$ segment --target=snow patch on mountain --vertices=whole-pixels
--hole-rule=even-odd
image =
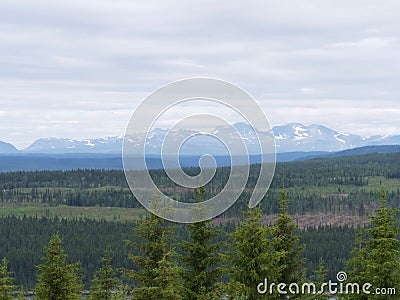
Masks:
[[[342,139],[339,138],[339,136],[343,135],[340,133],[337,134],[335,134],[334,137],[340,142],[344,144],[346,144],[346,141]]]
[[[244,142],[250,154],[259,154],[261,148],[258,143],[258,137],[263,135],[269,136],[268,132],[262,132],[245,123],[237,123],[232,126],[219,126],[214,129],[211,134],[183,129],[173,131],[169,133],[168,130],[156,128],[147,133],[130,134],[125,137],[121,136],[79,140],[68,138],[48,138],[38,139],[25,149],[19,151],[11,144],[0,142],[0,153],[17,153],[21,152],[32,153],[109,153],[120,154],[124,139],[131,149],[140,151],[142,140],[146,137],[146,148],[150,154],[161,154],[161,147],[165,137],[168,133],[176,143],[181,143],[184,139],[186,143],[181,149],[183,155],[197,155],[207,153],[215,155],[226,155],[226,147],[212,135],[219,137],[228,145],[237,145],[240,139]],[[336,131],[322,125],[314,124],[308,126],[298,123],[292,123],[287,125],[275,126],[271,130],[275,138],[275,146],[278,152],[315,151],[338,151],[358,147],[376,145],[400,145],[400,135],[388,136],[389,135],[364,137],[357,135]]]

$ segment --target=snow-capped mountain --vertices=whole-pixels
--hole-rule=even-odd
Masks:
[[[306,126],[299,123],[293,123],[285,125],[273,127],[272,131],[274,135],[277,152],[318,151],[339,151],[358,147],[376,145],[400,145],[400,135],[363,137],[358,135],[338,132],[321,125],[312,125]],[[79,140],[63,138],[49,138],[36,140],[31,146],[17,152],[30,153],[113,153],[117,154],[121,153],[123,137],[119,137]],[[190,137],[180,150],[182,155],[200,155],[206,153],[217,155],[227,155],[227,148],[215,138],[202,135],[198,132],[187,130],[178,130],[169,133],[172,138],[172,145],[175,142],[180,144],[183,139]],[[257,135],[269,136],[268,133],[259,131],[244,123],[236,123],[233,128],[221,126],[214,129],[213,134],[222,137],[227,146],[238,144],[238,137],[244,141],[250,154],[259,154],[260,150],[257,140]],[[168,130],[155,129],[147,135],[146,148],[146,154],[159,154],[164,137],[168,134]],[[125,136],[130,148],[134,150],[140,145],[140,141],[144,138],[143,134]],[[0,153],[12,153],[17,151],[12,145],[5,143],[0,143]]]
[[[400,135],[392,136],[382,136],[362,137],[362,136],[335,131],[324,126],[314,124],[307,126],[297,123],[292,123],[284,126],[277,126],[273,128],[273,131],[277,148],[277,152],[306,151],[337,151],[349,149],[357,147],[376,145],[396,145],[400,144]]]
[[[32,153],[120,153],[123,139],[120,135],[119,137],[111,137],[95,139],[76,140],[72,139],[64,138],[47,138],[39,139],[35,141],[28,147],[22,150],[23,152]]]
[[[12,144],[0,141],[0,153],[17,153],[18,151]]]
[[[282,152],[283,148],[284,152],[297,151],[337,151],[361,146],[363,142],[363,138],[360,136],[338,132],[321,125],[314,125],[307,126],[297,123],[293,123],[283,126],[277,126],[273,128],[276,143],[278,152]]]

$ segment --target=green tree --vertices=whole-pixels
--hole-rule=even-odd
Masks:
[[[133,294],[134,299],[172,299],[165,295],[166,291],[173,291],[177,284],[181,285],[179,268],[174,261],[174,253],[169,244],[169,236],[171,229],[167,222],[159,217],[150,213],[147,217],[141,220],[135,230],[136,233],[141,240],[140,242],[127,241],[128,245],[132,246],[141,253],[137,255],[131,253],[127,256],[136,266],[139,269],[123,269],[124,274],[136,282],[140,286],[134,289]],[[180,294],[179,289],[176,289],[175,296],[178,300]],[[167,274],[168,276],[164,277],[159,274]]]
[[[231,235],[233,241],[233,245],[227,258],[231,266],[231,277],[232,281],[229,285],[228,292],[232,299],[246,299],[250,300],[259,299],[263,296],[257,291],[257,286],[267,278],[268,282],[275,282],[280,275],[283,268],[276,263],[280,260],[282,254],[274,251],[271,239],[269,238],[271,233],[269,227],[261,225],[260,221],[262,214],[259,208],[248,209],[246,218],[236,229]]]
[[[181,276],[182,274],[182,270],[174,260],[176,253],[172,250],[171,250],[164,254],[162,259],[158,262],[158,266],[155,271],[156,278],[154,279],[158,282],[158,286],[152,289],[153,294],[152,294],[150,299],[171,299],[182,300],[185,292],[182,282]]]
[[[184,274],[183,272],[184,286],[187,292],[184,298],[189,300],[208,299],[216,284],[219,280],[222,274],[222,268],[220,265],[220,258],[217,251],[221,248],[222,244],[217,242],[213,242],[213,239],[220,233],[210,225],[210,220],[187,225],[189,232],[189,240],[181,242],[181,247],[185,254],[179,256],[183,264]],[[195,189],[196,197],[196,201],[199,203],[203,201],[204,188]]]
[[[376,210],[376,215],[371,217],[371,227],[366,229],[367,237],[364,242],[360,233],[357,239],[357,245],[352,253],[352,257],[349,261],[349,265],[351,269],[348,277],[350,282],[357,282],[361,285],[365,283],[371,283],[372,289],[379,288],[395,288],[398,292],[400,288],[400,242],[398,238],[399,227],[396,221],[395,216],[399,210],[388,208],[386,204],[387,193],[383,191],[380,193],[381,199],[381,204],[380,208]],[[363,293],[359,295],[350,295],[348,299],[392,299],[399,296],[377,294],[373,295],[372,294],[367,295]]]
[[[112,259],[110,254],[107,250],[101,260],[102,265],[99,270],[95,274],[91,284],[89,300],[111,300],[116,299],[119,293],[119,289],[120,281],[116,277],[116,272],[111,264]]]
[[[73,300],[81,298],[82,284],[82,280],[80,274],[80,267],[79,263],[73,264],[67,264],[67,255],[62,248],[62,240],[57,232],[51,239],[48,245],[44,249],[46,255],[42,258],[43,263],[37,266],[39,272],[37,284],[35,288],[36,298],[42,300]]]
[[[314,271],[313,277],[317,290],[317,295],[305,295],[304,299],[323,300],[327,300],[331,298],[331,296],[324,293],[324,291],[327,292],[327,289],[321,290],[323,284],[327,282],[327,278],[328,270],[326,269],[324,261],[321,258],[319,261],[318,269]]]
[[[12,276],[12,272],[8,271],[8,262],[7,258],[3,257],[0,268],[0,300],[10,300],[14,298],[13,292],[17,287],[17,286],[13,284],[14,280]]]
[[[360,226],[357,229],[357,233],[355,241],[355,247],[351,251],[351,256],[347,263],[350,270],[348,274],[349,281],[358,283],[362,283],[365,279],[365,267],[367,260],[367,250],[365,246],[365,242],[363,236],[365,233]],[[353,297],[361,299],[367,299],[363,296],[353,296]],[[350,298],[352,297],[347,297]]]
[[[276,263],[282,268],[277,278],[277,282],[286,284],[295,283],[299,284],[305,280],[305,269],[303,266],[305,260],[300,257],[305,246],[299,245],[300,236],[295,232],[298,228],[296,224],[294,224],[292,217],[288,215],[288,204],[289,202],[286,198],[286,192],[282,190],[278,201],[279,207],[279,213],[275,225],[271,227],[272,235],[272,244],[275,253],[281,253]],[[286,298],[288,295],[280,294],[276,294],[277,298]]]

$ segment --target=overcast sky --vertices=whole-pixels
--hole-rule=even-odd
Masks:
[[[20,148],[26,147],[37,138],[48,137],[89,138],[121,135],[135,107],[148,93],[169,82],[188,77],[213,77],[230,81],[250,93],[261,105],[273,126],[297,121],[306,124],[318,123],[340,131],[365,135],[382,134],[400,134],[400,34],[400,1],[337,0],[333,1],[214,1],[120,1],[50,0],[12,1],[0,0],[0,140],[10,142]]]

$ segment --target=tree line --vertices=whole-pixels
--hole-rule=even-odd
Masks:
[[[377,185],[384,186],[386,182],[400,178],[399,153],[391,154],[376,154],[348,157],[316,159],[312,160],[277,164],[276,171],[269,192],[260,204],[263,214],[276,214],[279,209],[275,200],[279,195],[280,188],[285,188],[291,200],[289,210],[290,214],[319,213],[335,213],[365,216],[380,204],[376,201],[375,192]],[[67,171],[8,172],[0,174],[0,202],[6,203],[43,203],[49,205],[90,206],[140,208],[140,204],[129,190],[123,171],[117,170],[71,170]],[[179,188],[170,180],[163,170],[150,170],[151,175],[156,184],[165,194],[185,202],[194,202],[196,197],[193,190],[186,190]],[[259,173],[259,165],[251,165],[250,174],[245,191],[235,204],[222,216],[231,217],[238,216],[246,207]],[[205,198],[209,198],[221,191],[229,177],[230,167],[217,168],[215,177],[205,187]],[[400,208],[400,188],[391,187],[388,191],[387,202],[392,207]],[[197,174],[200,170],[196,168],[189,168],[184,171],[189,174]],[[379,179],[380,183],[370,182]],[[368,186],[373,183],[373,188]]]
[[[127,258],[128,263],[117,269],[111,264],[113,253],[106,250],[101,259],[100,266],[92,277],[88,299],[176,299],[288,299],[329,299],[329,294],[310,295],[306,293],[294,293],[284,294],[275,286],[265,289],[266,280],[271,283],[280,283],[287,286],[294,284],[300,286],[307,282],[312,282],[320,289],[326,281],[328,270],[324,261],[319,259],[318,267],[311,271],[311,275],[307,275],[306,261],[302,255],[305,246],[291,217],[288,213],[288,202],[285,191],[281,191],[277,202],[279,213],[276,222],[270,225],[261,224],[262,211],[258,208],[248,209],[240,223],[231,225],[234,229],[226,233],[227,239],[220,238],[224,233],[207,221],[183,226],[188,234],[181,240],[177,240],[175,234],[177,225],[150,214],[140,220],[134,228],[136,239],[126,239],[125,244],[128,250]],[[371,218],[371,227],[358,230],[351,255],[345,264],[349,282],[369,283],[374,287],[400,289],[400,256],[399,226],[395,218],[397,211],[387,206],[387,193],[381,192],[380,206]],[[36,280],[34,288],[37,299],[81,299],[83,286],[82,275],[82,267],[79,261],[69,260],[59,233],[54,233],[45,247],[40,263],[36,267]],[[0,270],[0,299],[11,299],[16,296],[13,292],[17,289],[13,282],[13,276],[8,269],[8,259],[4,258]],[[354,294],[348,294],[345,299],[393,299],[399,296]],[[195,190],[196,201],[202,201],[205,189]]]

